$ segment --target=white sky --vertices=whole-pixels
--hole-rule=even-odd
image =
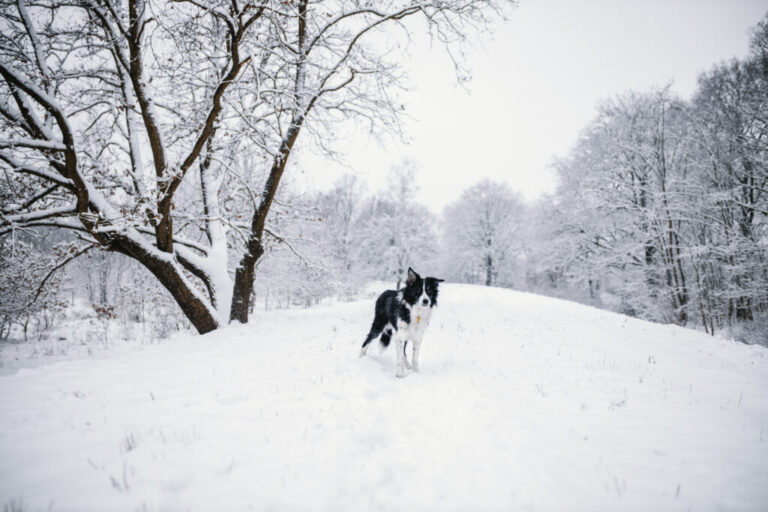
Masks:
[[[756,24],[768,10],[767,0],[521,0],[508,21],[494,26],[495,35],[488,36],[466,56],[473,78],[467,89],[457,86],[453,68],[444,51],[422,43],[412,50],[412,59],[404,65],[416,88],[403,96],[408,114],[416,119],[404,123],[409,142],[387,140],[384,147],[364,134],[339,142],[336,149],[345,154],[347,166],[303,155],[299,172],[317,187],[327,188],[344,173],[356,173],[367,185],[369,192],[385,189],[388,169],[406,157],[418,163],[417,198],[436,213],[460,195],[462,191],[484,177],[505,182],[531,200],[552,189],[556,181],[548,166],[554,156],[566,154],[594,114],[598,100],[632,89],[642,90],[672,82],[674,91],[687,97],[694,91],[698,74],[722,59],[747,55],[749,28]]]

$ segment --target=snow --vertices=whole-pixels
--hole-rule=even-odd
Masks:
[[[33,168],[26,165],[15,159],[5,152],[0,151],[0,159],[8,163],[12,168],[18,169],[22,172],[29,173],[66,187],[70,187],[73,183],[71,180],[49,172],[46,170]]]
[[[73,203],[68,205],[43,209],[28,213],[24,213],[13,215],[6,215],[4,219],[8,222],[25,222],[48,218],[68,214],[73,214],[76,210],[76,204]]]
[[[768,491],[768,350],[676,327],[653,324],[567,302],[506,290],[445,284],[421,351],[422,372],[396,380],[393,349],[359,359],[359,348],[372,320],[373,300],[319,306],[309,310],[256,311],[249,325],[232,326],[204,336],[185,335],[164,343],[30,368],[0,378],[0,505],[24,505],[23,510],[85,511],[191,510],[766,510]]]
[[[27,93],[44,106],[48,110],[54,110],[62,114],[64,111],[56,100],[38,87],[32,82],[14,68],[0,62],[0,69],[4,77],[8,82],[12,82],[22,90]],[[50,140],[54,138],[48,130],[43,129],[43,135]],[[37,122],[38,127],[42,127],[41,123]]]
[[[203,173],[203,178],[206,182],[205,192],[209,211],[208,227],[211,238],[211,244],[206,258],[196,258],[200,261],[199,265],[209,276],[216,300],[215,308],[219,325],[226,325],[229,319],[233,293],[234,283],[228,272],[228,245],[227,240],[228,230],[222,218],[218,197],[222,187],[224,174],[219,175],[217,179],[211,179],[210,173]]]
[[[26,32],[31,41],[38,67],[43,77],[46,81],[50,80],[51,74],[47,64],[37,32],[24,2],[19,0],[17,3],[17,9],[19,14],[23,21]],[[47,92],[51,93],[53,88],[49,86]]]
[[[66,149],[66,147],[63,143],[59,141],[24,138],[18,138],[14,139],[0,139],[0,147],[26,147],[38,149],[60,150],[62,151]]]

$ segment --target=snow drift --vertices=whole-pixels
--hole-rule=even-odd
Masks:
[[[260,312],[249,323],[204,335],[180,337],[163,344],[21,370],[0,378],[0,504],[10,510],[98,511],[123,510],[765,510],[768,493],[768,349],[748,346],[677,327],[657,325],[567,302],[505,290],[445,284],[422,350],[422,372],[396,380],[393,349],[361,359],[356,356],[372,319],[373,300],[299,310]]]

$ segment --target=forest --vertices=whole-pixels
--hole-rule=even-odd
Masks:
[[[352,118],[374,132],[397,132],[401,110],[393,96],[401,77],[381,27],[407,38],[417,22],[450,51],[505,10],[504,2],[351,2],[338,12],[305,1],[202,5],[194,1],[136,2],[1,3],[0,89],[0,340],[42,338],[75,311],[90,319],[140,325],[159,338],[188,327],[204,334],[232,322],[246,322],[254,309],[306,307],[330,298],[353,299],[371,279],[398,288],[408,267],[423,268],[450,281],[504,287],[567,299],[657,322],[677,324],[751,343],[765,343],[768,329],[768,17],[752,28],[749,56],[717,63],[701,75],[692,98],[677,97],[668,85],[606,97],[570,152],[553,160],[558,190],[535,201],[526,201],[508,183],[482,179],[438,213],[415,200],[419,161],[403,159],[392,166],[385,190],[372,190],[352,171],[327,190],[310,190],[291,171],[296,143],[334,159],[329,143],[338,127]]]

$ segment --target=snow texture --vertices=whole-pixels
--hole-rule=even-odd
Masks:
[[[567,302],[505,290],[443,284],[438,308],[423,342],[421,371],[396,380],[394,350],[358,359],[359,348],[372,320],[373,300],[301,310],[257,312],[248,325],[225,328],[204,336],[183,336],[163,344],[27,369],[0,378],[0,505],[28,510],[80,511],[203,510],[766,510],[768,491],[768,351],[676,327],[658,325]]]

